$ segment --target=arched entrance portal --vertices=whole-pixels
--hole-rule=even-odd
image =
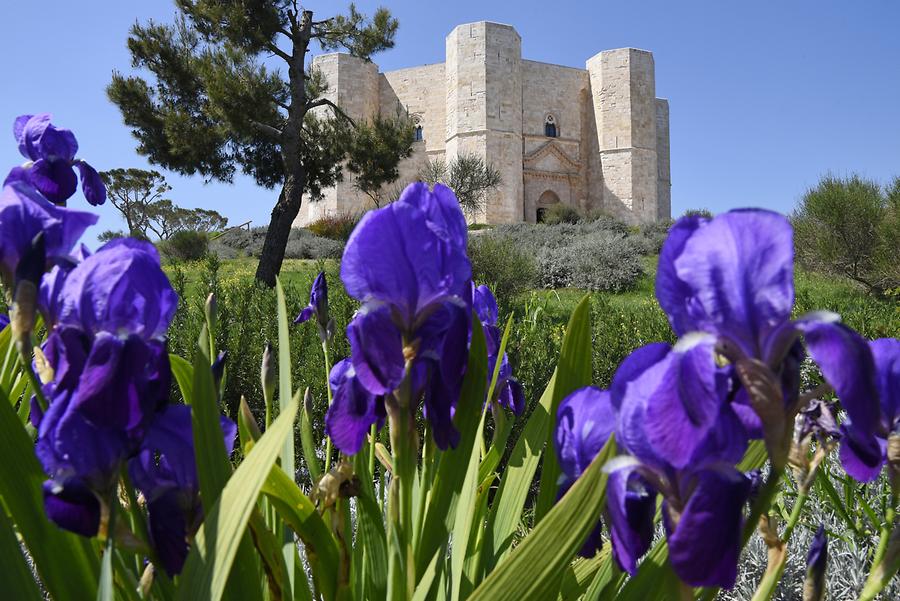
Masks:
[[[538,224],[544,222],[547,209],[560,203],[560,199],[556,193],[550,190],[547,190],[542,193],[538,200],[536,208],[536,216],[535,220]]]

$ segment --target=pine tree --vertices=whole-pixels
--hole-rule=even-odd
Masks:
[[[369,20],[351,4],[346,14],[319,20],[296,0],[175,0],[179,13],[174,25],[151,22],[133,25],[128,41],[133,67],[149,71],[153,80],[115,73],[107,91],[140,144],[137,149],[154,163],[183,174],[199,174],[209,179],[231,181],[238,170],[254,178],[260,186],[282,188],[273,209],[256,276],[271,287],[280,270],[291,226],[299,212],[303,198],[314,199],[341,178],[341,166],[346,162],[374,185],[396,178],[396,163],[411,152],[412,126],[356,123],[324,95],[328,89],[320,73],[308,70],[306,64],[313,42],[327,51],[342,48],[363,59],[393,46],[398,22],[382,7]],[[287,72],[268,68],[264,62],[271,57],[284,63]],[[374,136],[392,136],[378,144],[356,142]],[[381,152],[377,157],[360,156],[358,152]],[[312,110],[318,107],[328,107],[326,114]]]

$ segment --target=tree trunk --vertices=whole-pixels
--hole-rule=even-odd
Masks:
[[[288,175],[278,201],[272,211],[256,274],[256,279],[270,287],[275,287],[276,277],[281,269],[292,225],[300,210],[304,185],[303,176],[298,177]]]

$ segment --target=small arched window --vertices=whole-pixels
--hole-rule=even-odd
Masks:
[[[416,125],[414,131],[414,140],[417,142],[423,141],[424,139],[423,131],[423,127],[420,125]]]
[[[547,115],[544,126],[545,130],[545,136],[554,138],[558,136],[558,129],[556,121],[553,115]]]

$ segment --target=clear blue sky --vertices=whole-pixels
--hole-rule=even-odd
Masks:
[[[857,172],[883,182],[900,172],[900,1],[888,0],[707,1],[665,1],[443,2],[405,1],[356,3],[368,13],[377,5],[386,5],[401,22],[395,48],[374,58],[383,70],[444,61],[444,37],[456,24],[487,19],[514,25],[522,36],[524,58],[581,67],[586,59],[602,49],[632,46],[655,52],[657,94],[670,100],[673,215],[698,206],[720,211],[739,206],[765,206],[788,213],[804,190],[826,172]],[[10,132],[14,116],[28,112],[53,112],[56,122],[77,132],[82,156],[100,169],[147,166],[115,107],[106,98],[105,87],[113,70],[131,70],[125,42],[129,26],[136,20],[171,20],[176,10],[170,1],[54,0],[27,2],[8,0],[0,7],[0,132]],[[174,201],[186,206],[205,206],[221,211],[235,224],[252,219],[255,225],[266,225],[276,194],[241,178],[231,186],[167,173]],[[10,133],[0,135],[0,171],[22,162]],[[123,226],[113,208],[107,206],[94,232]],[[344,2],[311,2],[308,6],[323,16]]]

